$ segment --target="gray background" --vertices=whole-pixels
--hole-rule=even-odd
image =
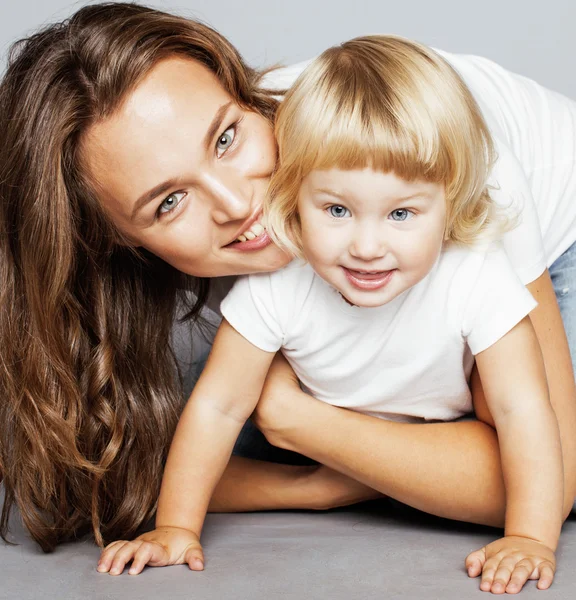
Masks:
[[[12,533],[20,545],[11,548],[0,543],[0,600],[89,599],[97,600],[158,598],[208,600],[259,600],[265,598],[336,600],[355,597],[361,600],[388,598],[460,600],[470,598],[487,599],[487,595],[478,591],[478,582],[467,579],[462,566],[465,554],[498,536],[496,531],[408,514],[389,514],[387,510],[355,508],[325,513],[275,513],[248,515],[209,515],[203,539],[207,556],[207,570],[201,574],[190,574],[186,568],[148,569],[139,578],[102,576],[94,571],[99,550],[90,542],[64,545],[53,555],[44,555],[26,536],[16,522]],[[310,57],[330,45],[357,35],[369,33],[397,33],[449,51],[483,55],[576,99],[576,74],[574,69],[576,8],[575,0],[444,0],[396,1],[378,0],[294,0],[281,3],[270,0],[164,0],[148,4],[205,20],[230,38],[253,66],[262,66],[278,62],[290,63]],[[0,72],[9,43],[45,23],[64,18],[84,3],[65,0],[0,0]],[[559,570],[552,590],[538,593],[532,581],[519,597],[525,600],[570,600],[575,597],[576,549],[576,516],[567,522],[558,553]]]
[[[510,69],[528,76],[551,88],[576,99],[576,72],[574,65],[576,54],[576,2],[571,0],[393,0],[247,0],[163,0],[146,2],[153,6],[204,20],[231,39],[251,64],[261,66],[281,61],[287,64],[311,57],[330,45],[354,36],[370,33],[393,33],[407,36],[448,51],[479,54],[493,59]],[[72,2],[68,0],[0,0],[0,44],[1,64],[3,69],[8,44],[44,23],[66,17],[86,2]]]

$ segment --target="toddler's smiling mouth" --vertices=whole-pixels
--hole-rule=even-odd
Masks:
[[[392,276],[397,269],[381,271],[367,271],[350,269],[346,267],[342,267],[347,279],[352,285],[358,289],[366,291],[371,291],[380,289],[389,283]]]

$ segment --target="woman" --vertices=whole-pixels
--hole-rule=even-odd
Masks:
[[[271,123],[276,105],[273,92],[260,89],[259,74],[245,66],[234,49],[220,36],[203,25],[134,5],[108,4],[83,8],[68,22],[47,28],[16,48],[0,89],[0,196],[2,200],[2,315],[0,319],[2,404],[0,410],[0,465],[6,492],[0,531],[6,536],[9,509],[17,504],[28,530],[44,550],[90,530],[98,541],[130,536],[153,515],[165,455],[182,403],[170,341],[175,316],[199,317],[208,300],[218,302],[208,279],[278,269],[290,259],[269,241],[258,222],[276,152]],[[211,510],[251,510],[288,507],[323,508],[384,494],[440,516],[501,526],[504,513],[504,489],[495,432],[476,421],[421,425],[390,423],[321,404],[301,393],[280,359],[270,375],[255,420],[271,442],[313,458],[328,467],[295,467],[234,457],[214,496]],[[566,473],[565,514],[574,500],[576,469],[576,415],[573,377],[567,344],[549,275],[541,270],[527,286],[540,303],[532,316],[546,362],[552,400],[560,423]],[[290,71],[278,74],[269,86],[280,87]],[[477,408],[485,411],[480,390],[475,390]]]

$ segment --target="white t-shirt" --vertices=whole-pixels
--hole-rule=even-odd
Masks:
[[[235,329],[251,343],[264,351],[275,352],[281,348],[301,382],[317,398],[331,404],[392,420],[407,421],[455,419],[473,410],[467,381],[473,364],[473,356],[495,343],[533,309],[536,303],[516,275],[504,251],[496,246],[486,251],[452,246],[443,252],[430,273],[420,282],[387,304],[374,309],[350,306],[338,292],[317,275],[308,264],[297,259],[277,272],[252,275],[239,278],[221,306],[222,314]]]
[[[494,188],[491,195],[498,204],[522,215],[518,227],[504,235],[503,245],[520,279],[526,284],[535,279],[576,241],[576,102],[546,89],[529,79],[509,72],[490,60],[474,56],[458,55],[438,51],[459,73],[478,102],[492,134],[499,157],[489,182]],[[289,88],[311,60],[271,72],[264,78],[263,87],[280,90]]]

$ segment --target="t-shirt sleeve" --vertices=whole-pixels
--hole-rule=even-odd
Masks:
[[[305,69],[307,67],[312,63],[314,59],[310,59],[292,65],[273,69],[264,75],[259,85],[262,89],[277,90],[287,90],[293,85],[295,81]]]
[[[530,186],[523,169],[516,158],[508,147],[497,139],[494,139],[498,157],[492,171],[489,183],[492,187],[490,194],[495,203],[501,207],[506,215],[510,217],[513,228],[505,232],[502,238],[502,244],[515,271],[523,284],[527,284],[538,278],[546,268],[546,257],[538,214]]]
[[[474,356],[498,341],[536,307],[537,303],[520,280],[504,251],[497,245],[487,250],[472,287],[464,312],[462,332]]]
[[[275,352],[279,350],[283,343],[284,336],[278,312],[277,297],[274,293],[273,275],[267,274],[258,274],[239,278],[220,306],[222,315],[238,333],[255,346],[267,352]]]

